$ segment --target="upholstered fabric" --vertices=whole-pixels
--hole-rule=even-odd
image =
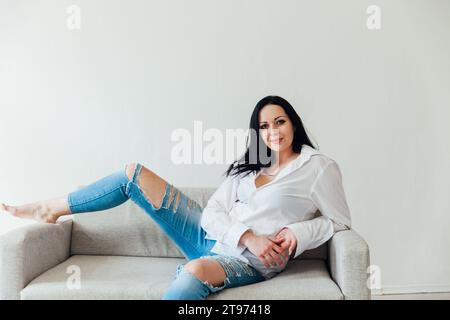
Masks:
[[[101,256],[75,255],[62,263],[33,280],[21,293],[21,299],[125,299],[160,299],[164,291],[175,275],[176,265],[186,259],[173,258],[130,257],[122,256]],[[80,289],[69,289],[67,283],[71,274],[67,273],[68,267],[73,265],[78,266],[80,271]]]
[[[79,214],[61,218],[56,225],[37,223],[20,228],[0,236],[0,299],[160,299],[175,275],[176,265],[185,260],[181,253],[144,211],[130,200],[115,208],[99,212]],[[353,229],[336,233],[330,241],[315,249],[305,252],[296,259],[290,261],[286,270],[272,279],[252,285],[227,289],[207,299],[370,299],[370,291],[367,287],[367,268],[369,264],[369,249],[366,242]],[[179,188],[204,207],[215,188]],[[67,284],[70,275],[67,268],[72,265],[79,266],[81,273],[81,289],[68,289]]]
[[[329,242],[329,257],[328,262],[331,276],[341,289],[346,299],[371,299],[371,292],[367,285],[368,273],[367,269],[370,264],[369,248],[365,240],[354,230],[344,230],[336,233]]]
[[[176,265],[187,260],[176,258],[164,258],[76,255],[41,275],[31,282],[21,293],[21,299],[160,299],[174,277]],[[300,261],[296,260],[291,262],[285,271],[270,280],[237,288],[231,288],[209,296],[208,299],[344,299],[338,286],[330,279],[324,260],[308,260]],[[78,266],[80,270],[80,289],[73,288],[69,289],[67,283],[70,276],[67,272],[70,265]]]
[[[270,300],[274,299],[291,300],[339,300],[345,298],[336,283],[330,277],[325,262],[322,260],[305,259],[301,260],[295,259],[290,261],[288,267],[281,273],[272,279],[262,282],[253,285],[227,289],[216,296],[211,296],[210,299],[227,299],[234,300],[249,299]]]
[[[182,254],[172,241],[170,241],[155,222],[138,206],[130,200],[117,207],[103,211],[88,213],[80,213],[73,216],[73,226],[71,248],[71,254],[110,255],[119,255],[148,257],[152,256],[157,257],[176,257],[183,258]]]
[[[37,276],[65,260],[69,257],[70,240],[72,221],[68,220],[58,224],[51,224],[37,223],[28,225],[9,232],[0,236],[0,300],[11,299],[19,299],[19,292],[23,288],[32,280]]]
[[[137,205],[130,200],[117,207],[103,211],[88,213],[84,213],[73,215],[73,219],[74,223],[73,227],[71,249],[71,254],[112,255],[116,255],[166,257],[176,257],[183,258],[183,255],[173,242],[169,240],[152,219]],[[179,189],[189,197],[198,202],[201,207],[205,207],[209,198],[215,189],[213,188],[206,188],[180,187]],[[327,259],[327,243],[313,250],[306,251],[296,259]]]

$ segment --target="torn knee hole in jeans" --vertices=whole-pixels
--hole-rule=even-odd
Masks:
[[[223,283],[219,285],[215,285],[210,283],[206,280],[202,280],[198,278],[194,275],[191,276],[193,276],[198,280],[202,282],[203,284],[207,286],[211,289],[214,290],[218,290],[223,289],[225,288],[225,284],[230,281],[229,280],[228,277],[226,277]],[[188,272],[187,270],[186,272]]]
[[[181,276],[179,275],[183,273],[188,275],[195,280],[200,282],[210,288],[210,289],[215,291],[220,290],[225,288],[226,283],[230,283],[229,277],[227,276],[222,284],[216,286],[212,284],[210,284],[206,279],[205,281],[200,279],[193,274],[189,271],[184,268],[185,264],[178,264],[176,268],[176,277]]]
[[[209,283],[208,281],[203,281],[203,283],[209,287],[211,289],[215,290],[219,290],[224,289],[227,282],[229,283],[230,281],[228,277],[227,277],[222,284],[218,285],[214,285]]]
[[[161,200],[161,203],[157,206],[154,202],[150,200],[150,197],[146,194],[145,190],[142,189],[139,182],[141,170],[139,173],[135,173],[138,168],[138,167],[139,166],[135,165],[133,173],[131,180],[135,179],[135,183],[138,188],[141,192],[145,200],[155,208],[155,210],[157,210],[161,209],[163,202],[164,198],[164,194]],[[127,172],[128,167],[128,165],[126,170]]]

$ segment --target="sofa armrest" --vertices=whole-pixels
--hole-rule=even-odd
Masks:
[[[345,299],[371,299],[371,293],[367,283],[368,275],[367,271],[370,263],[369,248],[365,240],[351,228],[350,230],[336,232],[333,237],[329,240],[328,263],[332,279],[337,283],[344,295]]]
[[[13,299],[20,299],[20,291],[34,278],[68,258],[70,254],[70,247],[72,224],[72,220],[65,220],[54,224],[38,223],[25,226],[11,231],[0,236],[0,300]]]

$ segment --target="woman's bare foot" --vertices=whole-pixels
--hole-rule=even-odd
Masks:
[[[0,210],[4,210],[13,216],[21,218],[31,219],[35,220],[39,222],[50,223],[56,223],[56,221],[61,214],[61,212],[55,211],[52,207],[51,202],[36,202],[20,206],[11,206],[0,203]]]

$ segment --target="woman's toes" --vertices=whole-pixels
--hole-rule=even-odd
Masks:
[[[6,204],[2,203],[0,205],[0,210],[5,211],[11,214],[13,214],[15,210],[12,206],[4,205]]]
[[[55,224],[58,216],[54,214],[50,211],[48,206],[43,203],[38,202],[36,203],[32,203],[17,207],[5,205],[4,203],[0,203],[0,211],[4,211],[9,213],[11,215],[20,218],[24,218],[36,220],[35,221]]]
[[[11,215],[15,217],[19,217],[19,213],[20,213],[18,208],[14,206],[9,206],[3,203],[0,205],[0,209],[5,211],[9,213]]]

